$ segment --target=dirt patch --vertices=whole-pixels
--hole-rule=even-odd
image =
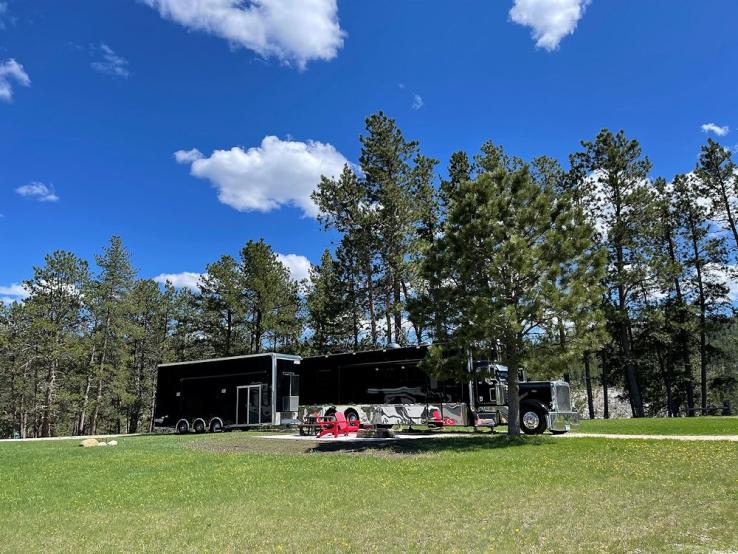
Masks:
[[[369,444],[364,444],[360,442],[348,442],[334,443],[315,440],[306,440],[298,441],[261,438],[257,436],[250,436],[245,433],[228,434],[214,439],[208,438],[187,443],[187,446],[199,450],[222,453],[269,454],[296,455],[351,455],[385,457],[400,457],[424,455],[429,456],[433,453],[419,448],[407,449],[402,441],[373,442]]]
[[[339,455],[368,456],[386,458],[425,456],[432,456],[445,451],[458,451],[480,450],[540,444],[547,439],[535,437],[522,437],[518,439],[511,439],[505,436],[492,436],[488,434],[474,437],[424,438],[407,440],[326,442],[315,440],[297,440],[266,438],[244,432],[235,432],[216,435],[210,435],[185,443],[187,447],[203,451],[225,453],[299,455]]]

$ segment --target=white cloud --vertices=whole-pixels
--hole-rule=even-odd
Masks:
[[[128,66],[128,60],[118,54],[105,43],[101,43],[99,46],[91,48],[93,54],[97,59],[90,64],[93,69],[99,72],[113,76],[120,77],[126,79],[131,75]]]
[[[57,202],[59,199],[54,190],[53,185],[49,185],[39,182],[32,182],[28,184],[17,188],[16,193],[22,196],[27,197],[34,198],[41,202]]]
[[[591,0],[514,0],[514,6],[510,9],[509,15],[512,21],[521,25],[527,26],[532,29],[531,35],[536,42],[536,46],[551,51],[555,51],[564,37],[574,32],[590,1]]]
[[[153,280],[158,283],[164,284],[168,281],[176,288],[187,288],[197,292],[200,290],[200,281],[204,274],[193,272],[183,272],[179,273],[163,273],[154,277]]]
[[[288,140],[284,141],[274,136],[266,136],[259,146],[245,150],[240,147],[214,151],[210,157],[202,157],[191,161],[191,174],[196,177],[209,180],[218,191],[218,200],[240,211],[256,211],[267,212],[285,205],[293,205],[302,209],[307,216],[315,217],[319,211],[310,198],[311,193],[319,182],[322,175],[333,177],[339,175],[348,160],[330,144],[313,141],[302,142]],[[192,150],[175,152],[174,157],[186,163],[190,163]]]
[[[22,65],[18,63],[15,59],[12,58],[0,63],[0,100],[7,102],[11,102],[13,93],[12,84],[12,80],[20,85],[28,87],[31,83],[30,78],[24,69]]]
[[[157,9],[162,17],[176,22],[192,30],[203,31],[228,40],[232,45],[247,48],[266,58],[273,57],[287,64],[293,64],[302,70],[310,60],[329,60],[335,58],[343,43],[345,33],[339,26],[337,0],[141,0],[152,8]]]
[[[423,107],[424,103],[422,97],[418,94],[414,94],[413,97],[413,102],[411,106],[413,110],[418,110]]]
[[[204,156],[196,147],[188,151],[181,150],[174,153],[175,160],[179,163],[183,164],[190,163],[203,158]]]
[[[16,301],[21,301],[28,297],[28,292],[23,285],[15,283],[8,286],[0,286],[0,303],[10,304]]]
[[[705,133],[713,133],[718,136],[726,136],[729,132],[729,126],[719,126],[712,122],[710,123],[706,123],[701,125],[701,130]]]
[[[276,253],[279,260],[289,271],[293,279],[299,281],[305,279],[309,280],[310,276],[309,272],[311,265],[310,261],[305,256],[294,254],[286,254]]]

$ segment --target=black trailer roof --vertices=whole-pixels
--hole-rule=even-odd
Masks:
[[[320,355],[303,358],[303,363],[308,366],[327,362],[336,367],[345,367],[379,366],[388,364],[395,365],[400,364],[417,365],[425,356],[428,349],[428,345],[421,345],[417,346],[388,348],[377,350]]]
[[[157,367],[159,368],[179,366],[191,364],[202,364],[207,363],[228,361],[242,359],[266,357],[273,357],[278,359],[297,360],[302,360],[301,356],[295,355],[278,353],[274,352],[267,352],[256,354],[244,355],[197,360],[159,364]]]
[[[159,368],[175,367],[194,364],[202,364],[252,358],[271,357],[288,360],[303,361],[307,364],[329,361],[334,365],[341,367],[359,367],[365,365],[377,365],[390,364],[395,365],[399,363],[416,364],[426,356],[428,345],[419,345],[417,346],[399,347],[371,350],[310,356],[304,358],[300,356],[275,352],[270,352],[255,354],[176,362],[159,364]]]

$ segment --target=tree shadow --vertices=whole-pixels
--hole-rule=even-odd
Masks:
[[[435,437],[406,439],[401,438],[376,441],[341,441],[320,443],[305,451],[311,453],[332,453],[365,454],[380,453],[399,455],[414,455],[445,452],[465,452],[493,450],[503,448],[539,446],[546,443],[547,439],[543,437],[511,437],[504,435],[487,435]]]

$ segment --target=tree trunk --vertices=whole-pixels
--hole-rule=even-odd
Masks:
[[[226,332],[225,355],[226,357],[230,355],[231,346],[232,324],[232,311],[229,309],[227,309],[227,327]]]
[[[632,357],[632,353],[629,332],[629,317],[625,290],[622,282],[618,282],[617,288],[618,294],[618,341],[623,359],[628,391],[632,406],[633,417],[644,417],[643,405],[635,366]],[[625,270],[623,248],[621,244],[616,244],[616,266],[618,275],[621,276]]]
[[[657,356],[660,372],[663,379],[666,393],[666,399],[667,417],[673,417],[672,411],[673,405],[673,401],[671,381],[669,373],[668,366],[664,353],[659,349],[656,354]]]
[[[352,329],[354,350],[358,350],[359,342],[359,336],[360,332],[359,327],[359,321],[358,308],[359,304],[356,292],[356,275],[354,269],[355,265],[353,263],[350,270],[349,283],[349,294],[351,302]]]
[[[586,389],[588,410],[588,414],[590,419],[595,419],[595,413],[593,399],[592,386],[590,370],[590,357],[589,352],[585,352],[583,356],[584,368],[584,373]]]
[[[518,380],[519,358],[519,347],[520,341],[514,339],[506,341],[506,363],[508,367],[508,376],[507,380],[508,388],[508,436],[519,436],[521,431],[520,426],[520,404]]]
[[[385,339],[386,345],[392,342],[392,318],[391,295],[391,291],[389,287],[385,291],[385,316],[386,328]]]
[[[678,277],[674,277],[674,287],[677,303],[678,314],[677,319],[679,326],[676,336],[679,357],[682,361],[687,379],[687,388],[686,392],[687,400],[687,415],[690,416],[694,415],[694,407],[693,375],[690,357],[691,353],[690,342],[690,337],[685,327],[687,320],[687,313],[680,282]],[[677,264],[676,251],[672,234],[671,229],[667,229],[666,238],[670,259],[672,263]],[[675,381],[673,374],[673,364],[671,368],[671,384],[674,385]],[[676,406],[672,406],[675,417],[678,411]]]
[[[46,379],[46,388],[44,400],[44,405],[42,413],[41,428],[41,437],[49,437],[51,432],[51,417],[52,403],[54,399],[54,395],[56,384],[56,379],[59,360],[60,338],[57,333],[55,341],[55,348],[54,359],[49,363],[49,367]]]
[[[261,352],[262,334],[262,315],[261,311],[257,309],[255,314],[254,337],[253,351],[257,354]]]
[[[402,322],[402,305],[400,281],[399,275],[395,274],[393,280],[393,296],[394,294],[393,303],[394,316],[395,338],[395,342],[398,344],[405,344]]]
[[[368,308],[370,317],[370,328],[372,343],[373,347],[378,345],[378,339],[376,315],[374,301],[373,272],[371,268],[371,260],[368,260],[365,265],[366,288]]]
[[[91,435],[97,434],[98,419],[100,411],[100,406],[102,401],[103,383],[102,376],[100,376],[98,380],[98,384],[95,405],[92,416],[91,421]]]
[[[86,382],[85,386],[83,390],[83,399],[80,411],[79,416],[77,427],[77,433],[81,435],[85,434],[86,412],[89,400],[89,393],[91,389],[92,379],[91,375],[89,373],[86,377]]]
[[[603,396],[604,400],[603,405],[603,419],[609,419],[609,407],[608,384],[608,380],[607,375],[608,371],[607,366],[607,359],[606,355],[604,351],[601,352],[601,381],[603,392]]]
[[[700,360],[701,394],[701,406],[703,415],[707,415],[707,348],[706,325],[706,302],[702,272],[702,260],[699,249],[697,234],[697,225],[691,212],[688,218],[690,229],[691,240],[699,292],[698,301],[700,313],[699,316],[700,340]]]
[[[724,183],[721,179],[720,188],[721,198],[726,212],[726,216],[734,241],[736,248],[738,248],[738,229],[736,226],[735,219],[731,209],[730,202],[726,188]]]

